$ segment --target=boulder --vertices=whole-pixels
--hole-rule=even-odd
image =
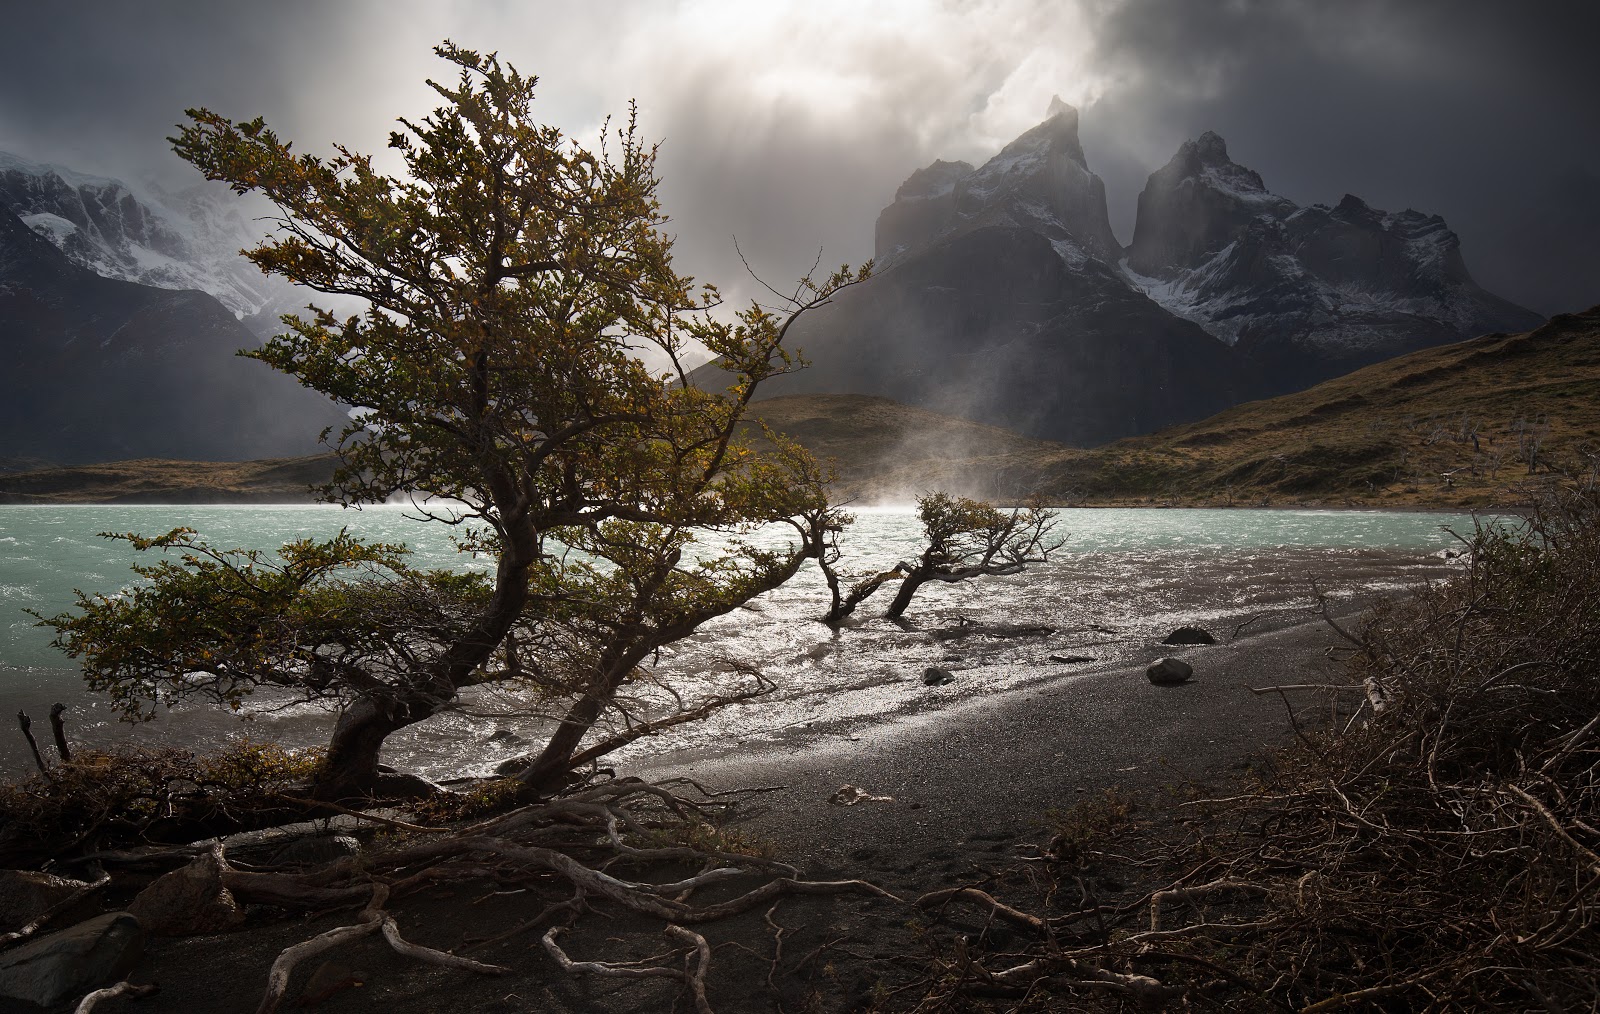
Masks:
[[[1161,643],[1169,645],[1208,645],[1217,643],[1215,637],[1205,629],[1197,626],[1182,626],[1170,633]]]
[[[275,854],[270,865],[306,868],[320,868],[342,859],[358,855],[361,847],[359,840],[349,835],[333,834],[316,834],[297,838]]]
[[[1192,666],[1181,660],[1169,657],[1157,660],[1146,669],[1146,675],[1152,684],[1161,685],[1173,685],[1188,682],[1193,676]]]
[[[0,932],[11,932],[23,928],[56,906],[89,887],[85,882],[67,879],[36,871],[12,870],[0,870]]]
[[[502,743],[508,745],[516,745],[525,742],[524,738],[509,729],[501,728],[495,731],[489,738],[489,743]]]
[[[182,937],[227,932],[240,926],[245,920],[244,910],[222,881],[222,872],[214,856],[208,853],[200,856],[187,865],[159,877],[136,896],[128,910],[151,935]]]
[[[0,996],[32,1002],[42,1007],[53,1007],[111,981],[124,978],[142,954],[145,934],[137,918],[127,912],[111,912],[45,936],[0,955]]]
[[[947,669],[931,666],[925,669],[922,676],[922,680],[926,686],[940,686],[953,682],[954,674]]]

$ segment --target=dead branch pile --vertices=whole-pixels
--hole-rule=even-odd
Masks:
[[[1006,1010],[1059,1009],[1062,1002],[1154,1011],[1183,1002],[1190,1009],[1333,1011],[1600,1010],[1600,521],[1600,505],[1572,497],[1544,505],[1524,526],[1481,529],[1470,538],[1463,571],[1451,581],[1377,610],[1351,638],[1350,694],[1337,694],[1331,718],[1275,758],[1258,786],[1231,798],[1190,801],[1162,828],[1139,824],[1115,798],[1070,812],[1047,850],[1025,868],[978,887],[927,895],[919,903],[935,919],[967,923],[968,934],[950,943],[929,934],[936,959],[919,1010],[984,1009],[998,997]]]
[[[407,940],[388,906],[431,885],[463,882],[542,898],[522,921],[471,943],[474,949],[532,934],[530,942],[570,975],[677,980],[694,1009],[708,1013],[707,985],[713,963],[711,946],[694,928],[761,907],[769,912],[786,896],[853,894],[899,900],[863,880],[817,881],[802,878],[794,867],[764,857],[714,826],[718,812],[754,790],[712,793],[691,782],[652,783],[627,777],[597,784],[465,826],[429,827],[393,818],[361,815],[384,826],[391,844],[306,872],[250,868],[219,844],[197,854],[194,848],[91,854],[81,860],[107,864],[147,863],[156,852],[210,864],[218,881],[240,902],[298,910],[360,909],[350,920],[284,949],[265,976],[260,1012],[276,1011],[286,998],[294,971],[307,959],[377,935],[401,956],[464,972],[499,976],[513,970]],[[671,944],[645,961],[622,960],[615,954],[571,956],[561,939],[593,910],[607,916],[613,937],[622,925],[649,927],[645,935]]]

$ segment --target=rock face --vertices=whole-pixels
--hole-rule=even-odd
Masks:
[[[1539,315],[1486,292],[1473,281],[1462,258],[1459,239],[1439,217],[1408,210],[1393,214],[1372,208],[1350,194],[1336,206],[1316,205],[1304,209],[1267,189],[1258,173],[1232,161],[1222,137],[1209,132],[1183,144],[1166,166],[1151,175],[1140,197],[1134,237],[1122,266],[1131,282],[1170,312],[1198,324],[1260,366],[1272,394],[1295,390],[1393,356],[1490,332],[1527,330],[1541,323]]]
[[[77,264],[6,209],[0,208],[0,445],[9,453],[67,464],[146,457],[216,460],[280,457],[315,452],[319,430],[345,419],[336,406],[260,363],[236,357],[235,350],[260,344],[220,302],[203,292],[166,290],[99,276]]]
[[[29,1001],[42,1007],[53,1006],[127,974],[143,951],[144,933],[137,919],[126,912],[112,912],[43,937],[0,955],[0,996]]]
[[[1410,211],[1387,215],[1349,197],[1337,207],[1302,208],[1267,189],[1259,174],[1232,161],[1222,138],[1212,132],[1184,144],[1141,193],[1133,244],[1124,250],[1110,230],[1103,183],[1091,170],[1078,135],[1078,112],[1056,99],[1045,119],[980,167],[940,160],[911,174],[876,221],[876,275],[799,321],[789,339],[813,364],[806,370],[763,384],[761,398],[797,392],[875,395],[1052,440],[1088,446],[1204,417],[1240,402],[1295,390],[1377,360],[1493,330],[1526,330],[1538,316],[1487,293],[1470,280],[1455,237],[1440,219]],[[702,386],[725,385],[727,376],[708,366],[694,375]]]
[[[298,838],[273,855],[271,862],[272,866],[310,869],[321,868],[340,860],[358,855],[361,849],[360,840],[348,835],[337,834],[333,835],[311,835]]]
[[[213,856],[207,854],[198,857],[189,864],[159,877],[136,896],[128,910],[150,934],[161,936],[190,936],[225,932],[237,928],[246,920],[243,909],[222,881],[221,870]]]
[[[42,872],[23,870],[0,870],[0,933],[19,930],[51,909],[89,887],[85,882],[66,879]]]
[[[1078,137],[1078,112],[1057,100],[1048,118],[980,167],[940,161],[912,175],[877,221],[877,274],[798,323],[790,338],[812,363],[808,369],[763,385],[762,397],[793,393],[848,393],[876,395],[1036,436],[1089,445],[1208,415],[1257,393],[1241,357],[1192,322],[1175,317],[1130,285],[1116,266],[1122,252],[1109,226],[1103,183],[1089,169]],[[711,386],[727,379],[708,367],[696,373],[696,382]]]
[[[0,204],[64,253],[73,262],[101,276],[171,290],[195,289],[211,294],[238,317],[276,326],[275,315],[302,307],[307,299],[284,280],[266,275],[239,254],[240,249],[254,245],[264,232],[239,199],[220,184],[203,183],[173,194],[152,185],[136,189],[121,180],[84,174],[63,166],[43,164],[0,151]]]

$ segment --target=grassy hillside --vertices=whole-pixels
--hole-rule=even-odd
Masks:
[[[774,429],[792,437],[835,468],[839,495],[864,503],[907,502],[920,492],[939,489],[953,494],[1016,500],[1034,491],[1043,475],[1079,459],[1085,453],[1053,442],[1033,439],[1002,429],[907,406],[885,398],[857,395],[788,395],[753,403],[751,413]]]
[[[195,503],[312,502],[309,486],[326,482],[334,469],[334,458],[328,454],[297,458],[224,463],[143,459],[82,466],[56,467],[0,475],[0,503]]]
[[[1236,502],[1313,500],[1330,503],[1474,505],[1516,499],[1516,487],[1562,474],[1582,485],[1595,482],[1600,464],[1600,309],[1557,317],[1536,331],[1515,335],[1491,335],[1398,357],[1292,395],[1241,405],[1202,421],[1098,448],[1047,476],[1046,487],[1057,496],[1074,487],[1095,497],[1201,499]]]
[[[1238,406],[1205,420],[1085,451],[872,397],[853,395],[792,395],[756,402],[751,412],[834,464],[839,495],[859,503],[904,502],[931,489],[1014,502],[1035,491],[1058,503],[1308,504],[1331,506],[1477,506],[1518,502],[1528,482],[1564,481],[1600,485],[1600,311],[1600,307],[1582,314],[1559,316],[1532,333],[1483,337],[1394,359],[1292,395]],[[327,481],[332,457],[320,457],[224,464],[148,460],[0,474],[0,502],[289,502],[310,500],[306,485]]]

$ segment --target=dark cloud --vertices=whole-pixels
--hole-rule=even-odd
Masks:
[[[1600,170],[1600,120],[1592,110],[1600,89],[1600,67],[1589,52],[1600,26],[1600,6],[1588,2],[1507,4],[1453,0],[1350,0],[1341,3],[1163,2],[1136,0],[1105,10],[1096,25],[1098,63],[1122,82],[1086,115],[1086,145],[1101,139],[1120,164],[1160,163],[1178,140],[1212,128],[1228,139],[1232,157],[1260,171],[1270,187],[1300,202],[1334,202],[1350,191],[1378,207],[1441,213],[1463,238],[1467,262],[1488,288],[1547,313],[1584,308],[1600,299],[1600,259],[1590,252],[1585,265],[1579,233],[1600,208],[1594,192],[1572,182]],[[1110,172],[1113,213],[1127,231],[1137,188],[1125,173]]]
[[[662,139],[663,191],[684,268],[739,297],[756,294],[732,247],[735,234],[754,267],[777,281],[804,270],[820,247],[827,265],[870,256],[874,217],[906,175],[937,157],[981,160],[1042,116],[1052,92],[1080,104],[1090,165],[1106,178],[1114,225],[1128,239],[1137,191],[1183,140],[1212,128],[1275,189],[1302,203],[1336,201],[1348,190],[1381,207],[1442,213],[1463,237],[1468,262],[1487,287],[1548,313],[1600,301],[1600,265],[1583,230],[1600,218],[1600,119],[1589,110],[1600,81],[1588,52],[1600,20],[1591,3],[1493,3],[1474,0],[1126,0],[950,0],[940,3],[619,3],[592,10],[574,4],[360,0],[227,4],[149,1],[16,5],[7,15],[12,48],[0,66],[0,148],[109,175],[177,175],[181,169],[161,141],[187,106],[202,104],[237,117],[261,113],[310,151],[336,140],[377,151],[395,117],[429,108],[423,77],[439,70],[427,49],[444,37],[501,55],[542,78],[540,115],[589,140],[605,115],[638,98],[644,132]]]

